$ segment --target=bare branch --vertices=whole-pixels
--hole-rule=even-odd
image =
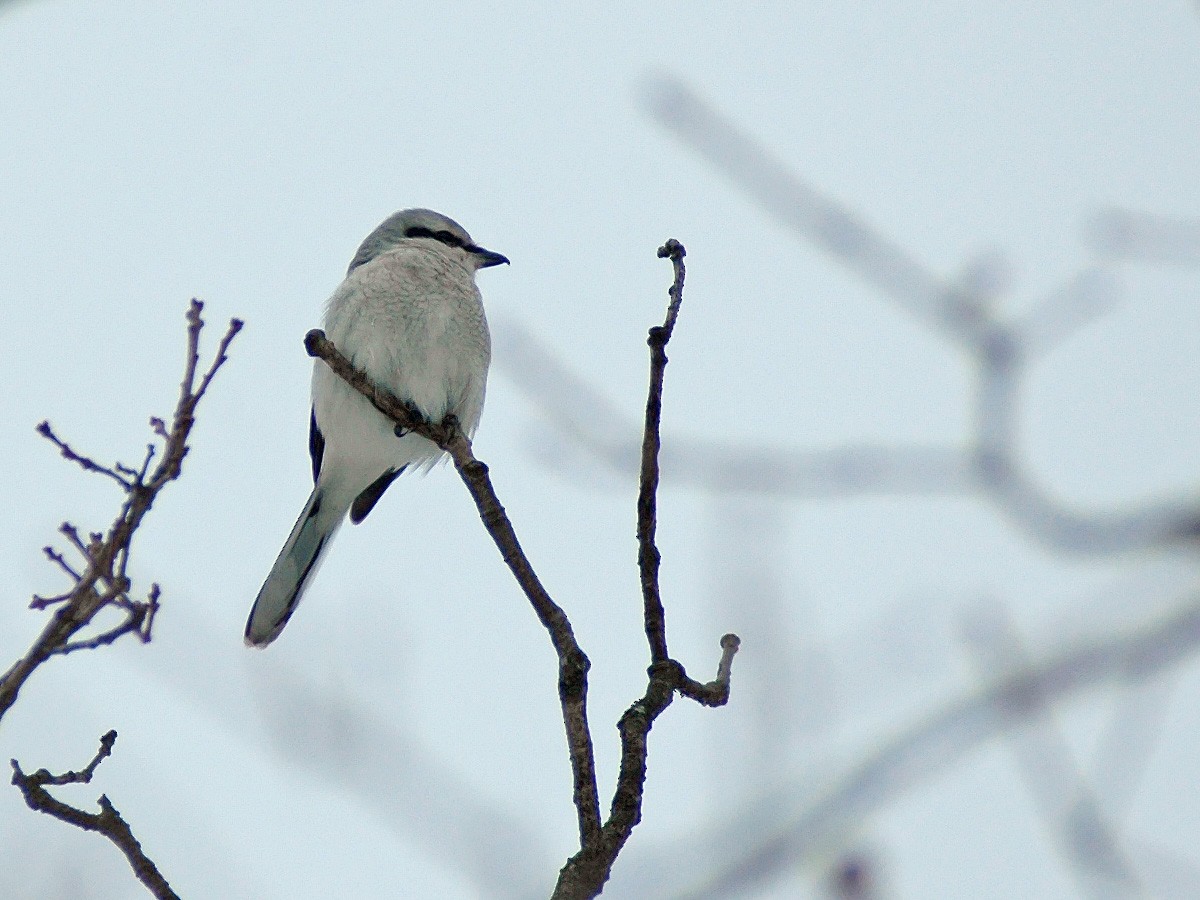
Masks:
[[[110,755],[117,736],[117,731],[110,731],[100,739],[100,748],[89,764],[82,771],[72,771],[56,776],[44,768],[28,775],[23,772],[17,760],[10,760],[13,770],[12,783],[22,792],[28,807],[85,830],[98,832],[112,841],[125,856],[136,876],[157,899],[164,900],[179,900],[151,859],[145,854],[130,827],[106,796],[102,795],[98,801],[100,813],[88,813],[57,800],[45,789],[47,785],[60,786],[69,784],[90,783],[98,765]]]
[[[923,320],[967,352],[975,367],[973,427],[958,446],[841,447],[809,451],[781,451],[695,440],[679,448],[673,469],[678,483],[696,485],[715,493],[811,496],[888,493],[979,494],[1038,542],[1054,549],[1093,555],[1182,544],[1200,536],[1200,503],[1189,488],[1186,501],[1093,512],[1075,509],[1044,488],[1025,469],[1017,441],[1020,385],[1031,364],[1112,304],[1114,282],[1103,270],[1085,269],[1023,319],[1013,322],[1001,319],[990,303],[992,277],[951,280],[933,273],[891,238],[845,206],[819,193],[682,83],[662,78],[648,103],[655,118],[805,240],[828,253],[894,303]],[[518,349],[531,368],[517,381],[578,444],[608,466],[625,472],[634,454],[632,435],[623,442],[611,427],[601,434],[583,425],[590,417],[612,419],[595,394],[526,335]],[[1197,221],[1109,212],[1108,230],[1171,248],[1172,258],[1195,255]],[[554,369],[553,379],[538,376]],[[543,386],[553,380],[553,393]]]
[[[337,374],[405,432],[421,435],[449,453],[479,512],[481,520],[548,633],[559,660],[558,690],[573,771],[574,791],[581,845],[595,841],[601,827],[593,748],[586,710],[587,678],[590,662],[578,644],[566,614],[550,597],[526,557],[513,528],[491,484],[487,466],[474,457],[470,442],[453,417],[436,424],[425,419],[416,407],[402,401],[360,371],[318,330],[309,331],[304,341],[310,355],[323,360]]]
[[[1118,281],[1112,273],[1100,268],[1090,267],[1077,273],[1064,284],[1044,298],[1020,320],[1016,327],[1029,357],[1038,357],[1054,349],[1061,343],[1115,308],[1121,298]]]
[[[90,458],[77,453],[64,441],[55,434],[49,422],[44,420],[36,426],[36,432],[58,447],[61,454],[65,459],[78,464],[86,471],[103,475],[114,480],[126,491],[130,489],[132,482],[122,473],[131,471],[117,463],[115,468],[101,465]]]
[[[659,257],[672,259],[675,275],[666,321],[650,331],[652,361],[643,455],[643,472],[638,506],[639,562],[642,574],[646,627],[652,658],[646,694],[626,711],[618,723],[622,746],[620,771],[609,818],[601,826],[593,749],[586,708],[588,660],[576,641],[567,615],[548,595],[525,555],[492,486],[486,465],[474,457],[470,442],[453,417],[434,424],[356,368],[319,330],[309,331],[304,341],[309,354],[326,362],[334,372],[395,423],[398,432],[419,434],[449,453],[478,510],[484,524],[549,635],[559,659],[559,692],[574,778],[574,797],[580,832],[580,851],[563,866],[553,896],[559,900],[598,897],[619,853],[640,818],[646,771],[647,737],[655,719],[670,704],[676,691],[707,705],[718,706],[728,701],[732,660],[739,643],[735,635],[724,636],[717,680],[705,685],[688,678],[683,666],[666,655],[665,620],[658,588],[658,556],[654,538],[662,384],[666,361],[665,347],[676,322],[682,297],[684,247],[672,239],[659,250]]]
[[[14,703],[24,683],[41,664],[51,656],[107,645],[129,632],[148,642],[160,592],[155,585],[147,601],[135,601],[128,597],[129,583],[125,573],[131,541],[162,488],[180,475],[197,403],[226,357],[226,349],[243,325],[238,319],[232,320],[198,389],[194,389],[203,303],[192,299],[187,315],[188,329],[187,360],[179,399],[169,432],[160,420],[152,420],[152,429],[167,437],[157,467],[149,468],[155,452],[149,449],[139,470],[122,467],[120,472],[97,464],[77,454],[44,423],[37,430],[58,446],[63,455],[87,469],[114,479],[123,485],[127,496],[118,515],[105,535],[94,534],[86,545],[72,525],[64,525],[61,530],[87,565],[78,574],[52,550],[46,551],[52,560],[67,572],[75,582],[70,591],[55,598],[34,597],[33,607],[59,606],[27,652],[0,679],[0,719]],[[76,640],[76,635],[90,624],[98,612],[109,605],[123,610],[127,618],[121,625],[93,637]]]
[[[1183,218],[1117,208],[1110,208],[1095,216],[1090,232],[1090,244],[1096,250],[1115,257],[1186,266],[1200,266],[1200,219],[1193,217]]]
[[[593,898],[600,893],[623,846],[641,818],[645,786],[649,733],[657,717],[670,705],[676,691],[707,706],[720,706],[728,701],[732,661],[741,641],[733,634],[723,636],[721,643],[723,651],[716,680],[705,686],[688,677],[682,664],[669,658],[659,580],[660,555],[654,542],[659,463],[662,388],[667,360],[665,350],[678,317],[685,274],[683,245],[671,238],[658,250],[658,257],[672,260],[674,275],[665,325],[650,329],[651,369],[642,450],[638,513],[639,566],[643,594],[645,629],[652,657],[646,694],[625,711],[618,723],[622,746],[620,767],[610,813],[597,842],[583,844],[580,851],[562,868],[553,899]]]
[[[638,560],[644,605],[645,630],[650,647],[652,664],[662,662],[669,658],[666,639],[665,614],[661,599],[659,576],[661,555],[655,544],[657,491],[659,483],[659,462],[662,395],[667,358],[665,348],[672,335],[682,301],[685,272],[684,258],[686,251],[678,241],[670,238],[658,251],[658,257],[672,260],[675,278],[670,289],[670,301],[664,325],[650,329],[648,341],[651,351],[650,381],[645,414],[637,507]]]

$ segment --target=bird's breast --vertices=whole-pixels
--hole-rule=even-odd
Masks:
[[[472,273],[459,264],[431,251],[386,253],[353,271],[330,300],[326,318],[326,333],[336,346],[376,381],[415,405],[434,421],[452,412],[471,430],[478,420],[490,354],[490,342],[481,300]]]

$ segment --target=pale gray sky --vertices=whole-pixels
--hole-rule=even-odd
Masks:
[[[231,315],[247,323],[202,409],[184,479],[166,491],[135,545],[134,577],[165,592],[156,639],[59,661],[39,672],[0,729],[0,757],[59,770],[83,765],[109,727],[121,737],[93,786],[67,796],[83,806],[107,792],[183,897],[532,897],[546,895],[576,833],[549,646],[449,469],[398,483],[364,527],[346,529],[286,634],[264,654],[242,648],[244,615],[310,489],[306,441],[309,362],[300,345],[360,240],[389,212],[418,204],[447,212],[514,265],[480,274],[498,351],[477,445],[532,559],[592,656],[592,718],[606,805],[616,765],[616,718],[641,691],[645,653],[635,572],[633,481],[598,467],[549,423],[528,394],[528,337],[547,347],[633,424],[644,406],[645,328],[661,318],[671,273],[654,249],[673,236],[688,247],[689,285],[666,379],[667,453],[659,523],[671,647],[696,676],[709,677],[725,630],[742,634],[731,706],[715,712],[677,703],[654,727],[646,814],[615,870],[611,896],[670,897],[738,858],[884,740],[978,683],[962,624],[972,610],[1004,604],[1035,653],[1169,609],[1195,580],[1195,558],[1178,552],[1057,554],[977,498],[711,493],[685,465],[705,448],[738,446],[753,477],[755,452],[960,442],[972,424],[970,356],[769,210],[656,118],[654,103],[681,85],[760,143],[809,186],[860,217],[943,280],[995,280],[1000,314],[1018,320],[1065,286],[1082,285],[1108,312],[1035,360],[1021,386],[1017,436],[1031,475],[1056,499],[1088,513],[1189,496],[1196,486],[1200,266],[1106,255],[1095,247],[1096,217],[1113,208],[1194,222],[1200,201],[1200,12],[1188,2],[727,4],[675,3],[578,9],[559,5],[64,2],[8,3],[0,11],[0,292],[7,315],[0,560],[11,577],[0,613],[0,659],[17,657],[41,625],[26,598],[62,586],[39,552],[65,518],[91,530],[108,526],[120,500],[107,484],[71,469],[32,430],[42,418],[99,459],[139,459],[149,414],[168,414],[178,385],[187,299],[204,299],[212,343]],[[1075,896],[1080,887],[1047,832],[1011,747],[995,742],[931,774],[866,819],[856,837],[884,860],[889,897]],[[1101,694],[1060,707],[1066,737],[1086,771],[1117,701],[1156,711],[1145,772],[1114,815],[1150,893],[1166,897],[1200,867],[1194,665],[1137,694]],[[113,848],[27,810],[14,789],[0,795],[0,894],[24,898],[142,896]],[[752,897],[816,896],[823,856],[767,880]],[[731,801],[754,819],[716,850],[708,846]]]

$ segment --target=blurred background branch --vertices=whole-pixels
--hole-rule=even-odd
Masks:
[[[1006,289],[1004,266],[991,258],[973,262],[957,278],[941,278],[857,213],[807,183],[680,81],[659,77],[647,99],[648,114],[806,243],[826,253],[966,355],[972,369],[970,429],[960,444],[947,446],[887,444],[787,450],[723,439],[674,436],[663,457],[669,484],[711,495],[719,518],[748,496],[776,503],[885,494],[976,498],[1007,518],[1020,533],[1052,552],[1104,557],[1154,549],[1192,554],[1200,531],[1200,504],[1188,485],[1173,498],[1102,511],[1075,510],[1028,473],[1019,444],[1019,397],[1032,365],[1117,304],[1120,288],[1107,260],[1121,257],[1182,266],[1200,266],[1200,234],[1195,221],[1107,210],[1092,222],[1091,241],[1104,256],[1017,317],[1002,316],[996,300]],[[1028,661],[1009,625],[977,626],[972,632],[972,652],[985,687],[896,735],[814,798],[796,782],[787,792],[795,799],[745,802],[731,824],[715,825],[705,839],[715,873],[691,893],[658,892],[654,895],[715,899],[749,895],[857,837],[869,814],[993,737],[1008,734],[1027,786],[1083,896],[1134,896],[1145,891],[1147,877],[1160,888],[1164,879],[1138,873],[1122,832],[1098,792],[1112,781],[1130,781],[1147,752],[1129,745],[1136,736],[1153,746],[1153,728],[1139,703],[1118,701],[1107,743],[1115,755],[1099,772],[1084,773],[1051,722],[1055,710],[1080,692],[1117,683],[1119,698],[1145,697],[1133,688],[1193,658],[1200,643],[1200,609],[1192,598],[1137,625],[1054,650],[1038,664]],[[497,330],[505,372],[551,429],[529,434],[531,451],[553,471],[570,478],[594,465],[625,475],[637,466],[636,427],[592,384],[569,366],[522,321],[509,316]],[[845,895],[867,890],[865,873],[876,864],[862,860],[831,882]],[[640,864],[651,872],[671,864],[659,855]],[[779,561],[759,558],[763,578]],[[743,854],[729,850],[748,841],[756,848]],[[1170,865],[1187,870],[1190,863],[1175,858]],[[1004,600],[991,604],[1000,616]]]
[[[1133,509],[1086,513],[1068,507],[1026,472],[1017,443],[1018,393],[1031,364],[1114,304],[1115,279],[1102,268],[1083,271],[1021,318],[1006,322],[992,302],[1002,286],[986,267],[957,281],[941,279],[860,216],[805,183],[682,83],[661,77],[648,101],[649,114],[808,243],[834,257],[878,292],[963,349],[974,366],[973,429],[959,446],[850,445],[826,449],[772,450],[743,443],[681,438],[672,441],[667,458],[673,483],[715,494],[750,493],[799,499],[862,494],[944,494],[982,497],[1047,548],[1090,554],[1108,554],[1194,540],[1200,536],[1200,504],[1194,499],[1150,504]],[[628,471],[636,459],[636,427],[623,419],[597,388],[572,371],[519,320],[505,319],[498,335],[505,372],[556,430],[560,447],[544,451],[543,459],[585,457],[619,471]],[[1102,221],[1124,221],[1122,248],[1151,247],[1159,237],[1175,249],[1200,246],[1195,223],[1154,220],[1146,216],[1123,219],[1110,212]]]
[[[828,852],[854,840],[872,814],[918,784],[937,775],[992,738],[1023,731],[1048,710],[1061,707],[1080,694],[1112,686],[1132,690],[1191,660],[1200,648],[1200,599],[1188,597],[1167,615],[1158,614],[1142,625],[1083,641],[1044,660],[1020,663],[1009,673],[986,673],[984,687],[931,713],[896,735],[881,737],[876,750],[832,778],[816,792],[802,781],[793,784],[785,800],[775,797],[745,805],[722,830],[705,841],[714,848],[734,846],[746,836],[763,835],[748,854],[724,852],[725,866],[688,893],[663,895],[695,900],[742,896],[823,857]],[[1047,786],[1062,802],[1082,799],[1071,790],[1090,790],[1078,773],[1066,782]],[[1027,771],[1036,780],[1050,774],[1047,760],[1026,759]],[[1053,831],[1085,824],[1068,819],[1079,812],[1064,808],[1055,818]],[[1105,868],[1120,870],[1112,855],[1117,849],[1111,841],[1104,849]],[[1096,845],[1071,847],[1072,856],[1082,852],[1096,852]],[[1078,862],[1091,875],[1097,856]],[[1088,840],[1104,839],[1103,832],[1088,831]]]

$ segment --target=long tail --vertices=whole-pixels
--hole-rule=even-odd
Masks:
[[[345,516],[349,503],[339,503],[325,487],[318,486],[314,490],[257,596],[246,626],[245,641],[248,646],[264,647],[273,641],[281,632],[298,605],[305,590],[315,574]]]

